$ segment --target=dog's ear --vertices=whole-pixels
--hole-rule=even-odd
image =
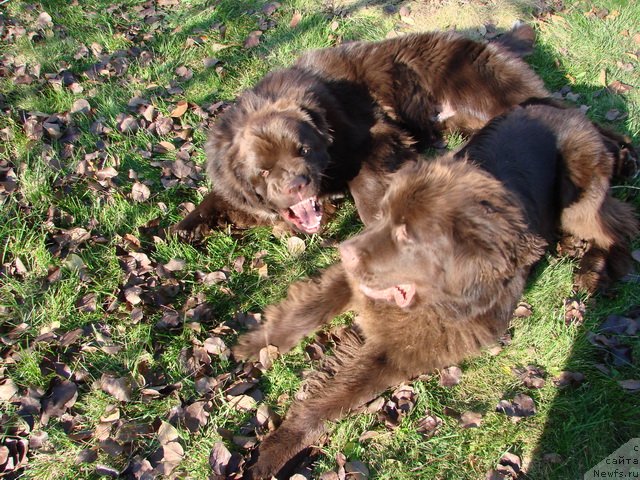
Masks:
[[[529,267],[538,261],[544,253],[548,243],[541,237],[531,232],[523,218],[521,209],[511,201],[499,207],[490,201],[482,198],[479,202],[480,209],[485,213],[482,217],[488,219],[490,223],[495,223],[494,227],[503,230],[506,235],[508,228],[511,232],[511,236],[507,235],[500,238],[509,240],[506,244],[507,250],[512,246],[513,252],[514,266],[521,268],[525,268]]]
[[[456,219],[454,230],[454,236],[457,246],[456,262],[461,274],[467,277],[471,285],[486,283],[488,281],[502,281],[513,276],[520,270],[528,268],[541,258],[545,251],[546,243],[543,239],[530,232],[518,205],[503,198],[490,200],[485,197],[473,200],[464,210],[461,218]]]
[[[241,125],[245,122],[237,119],[241,116],[248,114],[235,106],[223,114],[222,118],[210,129],[205,148],[207,158],[206,167],[207,173],[213,184],[213,189],[226,200],[235,205],[243,204],[250,206],[260,202],[255,195],[253,187],[249,182],[245,170],[248,163],[243,146],[243,142],[239,141],[236,125]]]
[[[520,57],[525,57],[531,55],[534,50],[534,46],[536,38],[535,30],[530,26],[523,23],[518,23],[511,30],[504,34],[503,34],[492,40],[492,42],[499,45],[506,50]]]
[[[334,141],[330,131],[329,125],[326,119],[326,115],[324,111],[318,108],[315,108],[302,106],[301,108],[304,113],[310,118],[310,123],[314,126],[316,130],[324,139],[329,145]]]

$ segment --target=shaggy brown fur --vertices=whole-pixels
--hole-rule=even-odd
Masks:
[[[271,343],[285,353],[303,337],[347,309],[356,310],[358,334],[350,335],[326,366],[309,384],[305,400],[295,400],[281,426],[260,444],[258,460],[249,472],[255,478],[271,477],[296,453],[318,439],[327,420],[334,420],[370,400],[392,385],[455,363],[495,341],[508,324],[532,266],[543,255],[546,244],[562,232],[587,240],[591,246],[578,270],[578,283],[590,288],[623,274],[629,266],[629,242],[638,229],[632,207],[609,196],[608,188],[615,161],[597,129],[579,112],[532,104],[492,121],[459,152],[432,161],[406,165],[394,174],[381,206],[381,217],[340,247],[342,262],[327,269],[319,278],[293,284],[285,301],[265,309],[266,322],[258,329],[242,336],[233,353],[238,360],[255,357],[261,348]]]
[[[236,104],[225,112],[211,131],[206,147],[208,159],[207,170],[213,182],[211,197],[176,226],[176,230],[191,230],[230,206],[256,218],[256,222],[274,221],[280,217],[300,231],[311,233],[318,231],[322,215],[321,198],[350,191],[358,207],[372,196],[378,200],[384,192],[375,189],[375,175],[396,170],[405,161],[415,158],[417,149],[437,142],[443,129],[455,128],[468,131],[480,128],[493,117],[530,98],[548,96],[543,83],[519,56],[533,40],[530,27],[520,26],[495,43],[480,43],[453,33],[436,32],[410,35],[378,42],[356,42],[303,54],[292,67],[270,73],[252,89],[243,93]],[[365,204],[359,212],[364,222],[369,223],[372,212]],[[361,182],[357,178],[363,169],[372,181]],[[217,197],[227,203],[215,209]]]

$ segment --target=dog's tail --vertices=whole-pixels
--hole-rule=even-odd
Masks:
[[[529,25],[519,22],[508,32],[499,36],[492,40],[492,42],[498,44],[506,50],[514,54],[519,57],[525,57],[532,54],[534,49],[534,45],[536,38],[536,34],[533,28]]]

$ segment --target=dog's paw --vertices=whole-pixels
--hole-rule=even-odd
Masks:
[[[278,429],[264,440],[259,447],[258,452],[258,457],[254,464],[248,469],[249,478],[256,480],[261,479],[270,479],[273,477],[281,478],[278,474],[282,468],[302,450],[307,446],[305,442],[308,434],[304,430],[295,428],[289,428],[285,426]]]
[[[254,360],[258,359],[261,349],[267,346],[267,342],[263,330],[259,329],[240,336],[236,345],[232,347],[232,353],[235,359],[239,361]]]

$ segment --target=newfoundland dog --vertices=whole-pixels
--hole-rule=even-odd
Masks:
[[[520,57],[531,49],[534,37],[532,28],[522,25],[490,43],[474,41],[452,32],[437,32],[408,35],[376,42],[356,42],[304,53],[292,67],[269,73],[253,88],[243,93],[235,104],[222,114],[211,131],[206,145],[207,171],[213,183],[213,190],[203,202],[174,228],[178,231],[191,231],[200,224],[239,219],[244,225],[269,223],[281,218],[298,231],[313,233],[319,231],[323,215],[323,199],[350,190],[362,221],[368,224],[377,210],[377,201],[384,193],[378,178],[384,173],[394,171],[407,160],[416,158],[416,150],[436,143],[444,129],[474,130],[483,126],[493,117],[530,98],[548,96],[542,81]]]
[[[280,427],[260,444],[257,461],[249,472],[255,478],[270,478],[296,453],[317,440],[327,420],[335,420],[398,383],[455,363],[496,340],[507,326],[524,287],[532,265],[539,260],[558,233],[572,235],[589,243],[576,274],[577,284],[590,290],[603,286],[627,272],[631,265],[630,242],[638,229],[633,207],[610,196],[609,185],[616,162],[600,132],[579,111],[555,108],[547,105],[532,105],[517,108],[486,125],[461,151],[426,162],[409,163],[392,175],[388,189],[380,203],[381,215],[359,234],[340,245],[341,263],[329,267],[320,277],[292,285],[285,300],[265,310],[266,323],[241,337],[233,352],[236,359],[255,358],[264,346],[275,345],[284,354],[302,338],[347,309],[358,313],[353,332],[347,335],[321,370],[309,379],[303,399],[294,401]]]

